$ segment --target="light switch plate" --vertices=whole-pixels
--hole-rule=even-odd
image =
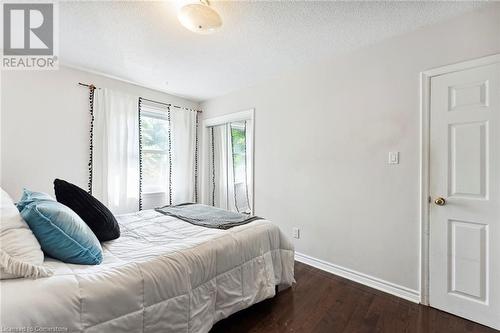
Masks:
[[[295,227],[294,229],[293,227],[293,237],[297,239],[301,238],[300,237],[300,229]]]
[[[388,164],[399,164],[399,152],[389,152],[388,159]]]

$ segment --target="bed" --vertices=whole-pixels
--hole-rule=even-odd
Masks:
[[[275,295],[276,286],[290,286],[294,281],[293,269],[294,261],[293,245],[280,231],[278,227],[265,220],[259,220],[226,230],[203,228],[151,210],[118,216],[122,236],[118,239],[103,244],[104,259],[102,264],[95,266],[71,265],[46,257],[45,265],[55,270],[53,276],[36,280],[18,279],[0,281],[1,303],[1,325],[3,329],[34,329],[57,332],[208,332],[216,322],[236,312]]]

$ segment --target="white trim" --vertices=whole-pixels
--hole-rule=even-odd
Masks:
[[[430,115],[428,111],[430,108],[429,102],[430,92],[430,77],[421,72],[420,77],[420,132],[420,211],[420,244],[419,259],[421,263],[419,270],[419,289],[421,293],[421,298],[420,302],[425,305],[429,305],[428,299],[429,271],[428,273],[429,251],[429,198],[429,145]]]
[[[491,55],[458,63],[448,65],[423,71],[426,76],[431,77],[437,76],[454,72],[460,71],[471,68],[484,66],[500,62],[500,53]]]
[[[238,112],[237,112],[224,115],[218,117],[208,118],[203,121],[203,128],[219,125],[228,123],[232,122],[248,120],[253,120],[254,116],[254,109],[251,109]]]
[[[419,286],[421,297],[420,301],[422,304],[429,305],[429,280],[430,276],[429,267],[429,251],[430,229],[429,204],[430,193],[429,188],[430,177],[429,170],[430,156],[429,158],[430,130],[430,90],[432,77],[473,68],[484,66],[500,62],[500,53],[488,56],[428,70],[420,73],[420,120],[421,124],[420,147],[420,228],[420,277]]]
[[[420,293],[416,290],[405,287],[362,273],[322,260],[297,252],[295,252],[295,260],[306,264],[327,272],[356,282],[367,286],[407,300],[418,304],[420,300]]]

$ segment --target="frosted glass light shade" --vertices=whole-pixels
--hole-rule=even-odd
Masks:
[[[179,12],[178,18],[182,25],[189,30],[198,33],[204,34],[208,34],[213,32],[219,28],[222,24],[221,18],[217,12],[209,6],[200,2],[199,4],[189,4],[182,7]]]

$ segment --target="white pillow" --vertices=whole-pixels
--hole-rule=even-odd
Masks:
[[[9,195],[4,190],[0,188],[1,205],[0,208],[0,279],[7,279],[23,277],[35,278],[48,276],[52,274],[51,270],[42,267],[44,255],[38,242],[26,222],[24,221]]]

